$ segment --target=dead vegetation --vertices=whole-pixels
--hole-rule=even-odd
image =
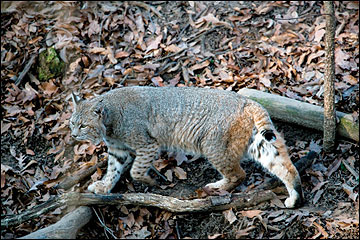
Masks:
[[[325,24],[324,8],[321,2],[284,2],[161,2],[1,2],[1,9],[1,186],[2,220],[21,213],[65,192],[83,192],[91,178],[77,179],[62,188],[56,187],[66,179],[80,175],[107,158],[105,145],[95,146],[87,142],[75,142],[70,136],[68,121],[71,114],[70,94],[73,90],[87,98],[114,88],[133,85],[214,87],[235,91],[245,87],[252,88],[320,106],[323,105],[323,82],[325,58],[324,44]],[[276,122],[276,126],[285,136],[292,159],[295,162],[312,150],[319,155],[302,176],[306,202],[304,207],[293,210],[284,210],[281,200],[286,197],[281,192],[274,199],[251,208],[199,213],[176,214],[155,207],[127,206],[94,206],[95,216],[78,234],[78,238],[116,237],[121,238],[242,238],[359,238],[359,161],[358,144],[339,138],[334,153],[325,154],[322,149],[322,136],[320,132]],[[336,110],[351,114],[354,121],[358,121],[359,89],[359,21],[358,2],[335,2],[336,29],[335,38],[335,78]],[[219,176],[206,161],[177,153],[163,153],[154,165],[160,187],[152,188],[136,183],[126,174],[114,191],[121,193],[153,193],[185,199],[190,197],[205,198],[207,193],[199,188]],[[1,228],[1,238],[20,237],[56,222],[69,210],[62,206],[38,217],[15,226]],[[43,80],[39,79],[37,70],[39,54],[50,47],[54,48],[67,67],[63,76]],[[248,192],[261,186],[272,177],[256,165],[244,161],[247,179],[233,193]],[[100,178],[106,170],[100,166],[91,177],[92,181]]]

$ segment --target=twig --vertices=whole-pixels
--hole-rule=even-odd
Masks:
[[[159,172],[152,164],[150,167],[158,176],[160,176],[164,181],[168,181],[166,177]]]
[[[358,180],[359,179],[359,175],[355,170],[355,169],[351,167],[349,163],[345,160],[342,160],[342,162],[344,165],[355,178],[356,179]]]
[[[19,75],[15,82],[15,85],[18,86],[21,82],[24,77],[28,72],[33,64],[34,64],[36,56],[37,56],[37,54],[33,54],[35,55],[32,55],[30,59],[26,65],[25,66],[23,70]]]
[[[97,168],[101,168],[105,166],[107,162],[107,160],[104,160],[93,166],[83,171],[78,174],[73,176],[71,175],[66,178],[61,182],[54,187],[56,189],[62,189],[67,190],[84,179],[88,177],[93,174],[96,170]]]
[[[157,10],[154,7],[150,6],[144,2],[133,1],[129,1],[128,4],[144,8],[149,11],[150,10],[156,14],[159,18],[163,18],[162,14]]]
[[[307,14],[302,16],[291,18],[274,18],[274,20],[294,20],[307,17],[313,16],[317,16],[330,15],[328,14]]]
[[[107,224],[104,223],[104,219],[102,215],[100,216],[102,217],[101,219],[97,212],[94,208],[92,208],[98,219],[101,225],[103,226],[106,237],[107,236],[108,238],[107,233],[107,232],[111,234],[114,239],[118,239],[117,238],[114,234],[114,231],[105,225]],[[100,213],[101,215],[101,210]]]

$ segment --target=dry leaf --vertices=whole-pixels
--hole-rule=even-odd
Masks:
[[[323,29],[319,29],[319,30],[315,32],[315,34],[314,41],[319,42],[321,41],[326,31]]]
[[[164,176],[166,176],[167,180],[170,182],[174,181],[173,180],[172,170],[168,169],[165,173]]]
[[[175,174],[178,178],[182,180],[187,179],[187,174],[183,169],[179,167],[175,167],[173,170]]]
[[[260,210],[249,210],[247,211],[240,211],[240,213],[244,216],[249,217],[247,218],[252,218],[256,216],[261,215],[262,211]]]
[[[152,50],[157,49],[162,39],[163,35],[162,34],[158,36],[147,44],[147,47],[145,52],[147,53]]]
[[[223,214],[225,218],[230,224],[234,223],[237,219],[234,213],[231,208],[225,211],[223,211]]]

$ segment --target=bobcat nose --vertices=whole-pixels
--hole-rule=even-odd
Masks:
[[[72,137],[75,138],[76,138],[78,134],[77,135],[77,131],[75,132],[76,131],[72,131],[71,134]]]

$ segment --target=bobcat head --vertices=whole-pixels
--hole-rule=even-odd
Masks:
[[[71,135],[77,140],[90,140],[93,144],[97,145],[101,143],[105,134],[105,128],[104,121],[107,117],[108,114],[106,108],[102,105],[100,100],[97,104],[90,100],[86,100],[82,99],[78,96],[72,93],[72,98],[74,109],[74,111],[70,119],[70,123]]]

